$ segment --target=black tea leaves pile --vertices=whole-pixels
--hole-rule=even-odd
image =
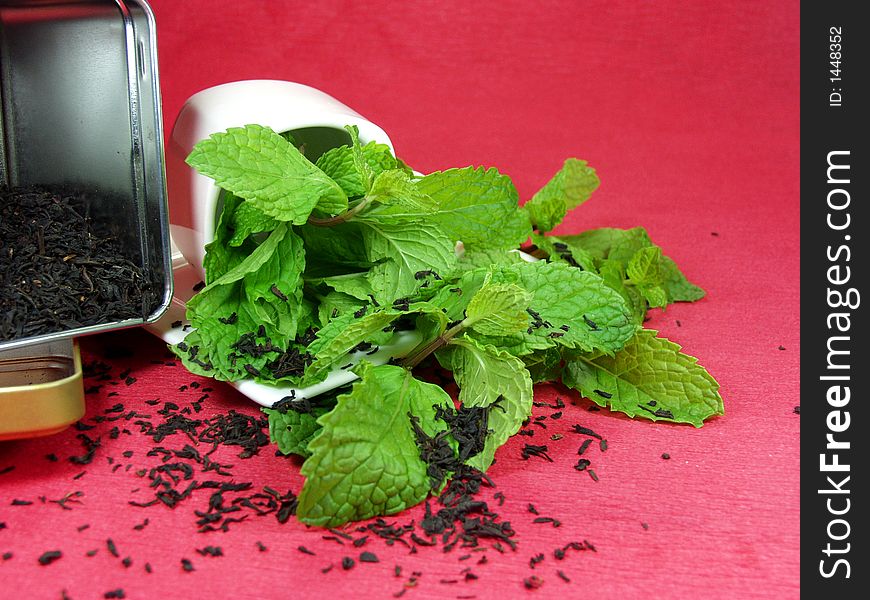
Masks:
[[[23,338],[134,318],[146,318],[160,300],[150,277],[133,259],[132,254],[138,251],[129,249],[106,227],[99,227],[88,215],[88,201],[100,200],[81,192],[34,187],[22,188],[0,187],[0,341]]]

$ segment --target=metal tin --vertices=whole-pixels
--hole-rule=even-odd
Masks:
[[[157,64],[155,25],[152,13],[145,0],[0,0],[0,184],[15,186],[60,184],[100,192],[100,197],[112,198],[88,209],[94,221],[107,223],[122,234],[131,259],[138,262],[163,294],[142,317],[93,325],[22,339],[0,341],[0,350],[152,322],[164,312],[172,299],[172,276],[164,166],[162,123]]]
[[[0,440],[4,440],[48,435],[61,431],[82,417],[85,412],[84,394],[82,380],[82,366],[78,345],[74,340],[64,339],[37,345],[0,352]]]

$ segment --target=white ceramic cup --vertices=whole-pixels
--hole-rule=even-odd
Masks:
[[[361,143],[374,141],[388,145],[392,149],[392,143],[382,129],[331,96],[317,89],[298,83],[275,80],[243,80],[211,87],[195,94],[186,101],[177,118],[166,147],[167,188],[170,208],[170,234],[173,242],[188,263],[205,279],[202,267],[206,244],[212,241],[216,225],[216,213],[220,190],[211,179],[200,174],[184,162],[195,144],[215,133],[250,124],[268,126],[278,133],[312,127],[328,127],[343,131],[344,125],[357,125]]]

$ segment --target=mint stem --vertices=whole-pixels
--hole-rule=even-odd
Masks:
[[[467,327],[467,319],[462,321],[408,356],[402,361],[401,365],[408,369],[412,369],[418,365],[424,359],[432,353],[447,344],[450,340]]]
[[[309,224],[320,227],[330,227],[338,225],[351,219],[369,206],[372,200],[370,196],[366,196],[361,201],[351,208],[341,214],[323,219],[310,216],[307,221]]]

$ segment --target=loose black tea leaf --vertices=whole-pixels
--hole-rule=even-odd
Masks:
[[[38,559],[39,564],[44,566],[48,565],[62,557],[62,552],[58,550],[54,550],[52,551],[48,551],[42,554]]]
[[[196,549],[196,552],[202,556],[206,556],[217,557],[223,556],[223,551],[221,547],[217,546],[206,546],[201,549]]]
[[[128,244],[123,243],[112,224],[98,224],[89,217],[90,207],[108,202],[107,198],[88,192],[49,189],[37,186],[24,188],[0,187],[0,340],[18,339],[93,325],[147,317],[159,303],[162,293],[152,274],[144,270]]]

